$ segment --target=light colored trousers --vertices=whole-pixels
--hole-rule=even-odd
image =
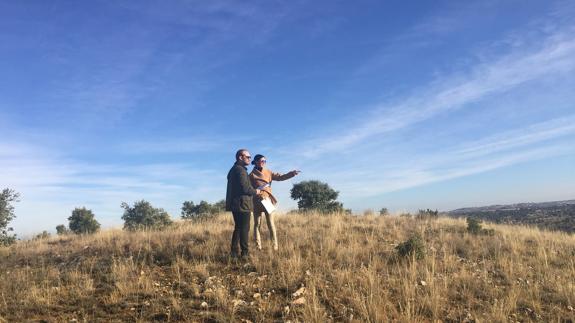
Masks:
[[[278,250],[278,245],[273,213],[269,214],[265,211],[263,212],[254,212],[254,238],[256,242],[257,249],[262,250],[260,230],[262,219],[262,215],[265,214],[267,224],[270,235],[273,245],[273,250]]]

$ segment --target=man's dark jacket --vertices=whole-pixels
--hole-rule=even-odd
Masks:
[[[247,172],[247,168],[236,162],[230,170],[227,176],[228,182],[227,182],[226,205],[226,211],[239,212],[253,212],[253,200],[252,196],[256,194],[256,190],[251,185]]]

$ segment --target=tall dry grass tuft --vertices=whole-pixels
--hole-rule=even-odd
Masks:
[[[222,215],[211,220],[193,223],[181,222],[164,231],[129,232],[109,230],[90,236],[62,236],[44,240],[20,242],[9,248],[0,248],[0,321],[100,321],[123,322],[174,321],[233,321],[370,322],[403,321],[491,322],[528,321],[563,322],[575,320],[575,237],[567,234],[541,231],[535,228],[486,224],[496,232],[493,236],[468,234],[464,220],[444,218],[379,217],[372,214],[360,216],[307,214],[278,215],[277,225],[280,251],[274,252],[268,243],[260,253],[253,249],[251,262],[235,262],[228,258],[229,241],[233,224],[229,215]],[[395,248],[415,235],[420,236],[426,256],[420,259],[413,255],[401,256]]]

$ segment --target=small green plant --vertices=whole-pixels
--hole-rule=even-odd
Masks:
[[[400,257],[413,257],[416,259],[422,259],[426,256],[425,248],[425,244],[423,240],[420,235],[416,234],[409,238],[409,239],[395,247]]]
[[[482,222],[480,219],[474,218],[467,218],[467,231],[472,234],[477,235],[487,235],[492,236],[496,232],[492,229],[486,229],[482,228]]]
[[[385,216],[389,215],[389,213],[388,209],[384,207],[385,208],[381,208],[379,211],[379,215],[381,216]]]

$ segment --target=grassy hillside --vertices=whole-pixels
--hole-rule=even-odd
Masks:
[[[84,237],[60,237],[37,241],[21,242],[10,248],[0,249],[0,321],[95,322],[199,321],[236,322],[302,321],[309,322],[344,321],[362,322],[403,321],[488,322],[528,321],[559,322],[575,319],[575,237],[567,234],[545,232],[530,228],[492,225],[496,235],[475,236],[467,234],[465,222],[457,219],[418,220],[413,218],[300,215],[278,216],[280,251],[275,254],[267,244],[261,252],[254,251],[251,263],[233,262],[227,258],[232,225],[230,216],[223,215],[212,221],[201,223],[181,223],[167,231],[127,233],[115,229]],[[422,259],[398,257],[395,247],[416,232],[424,239],[426,256]]]

